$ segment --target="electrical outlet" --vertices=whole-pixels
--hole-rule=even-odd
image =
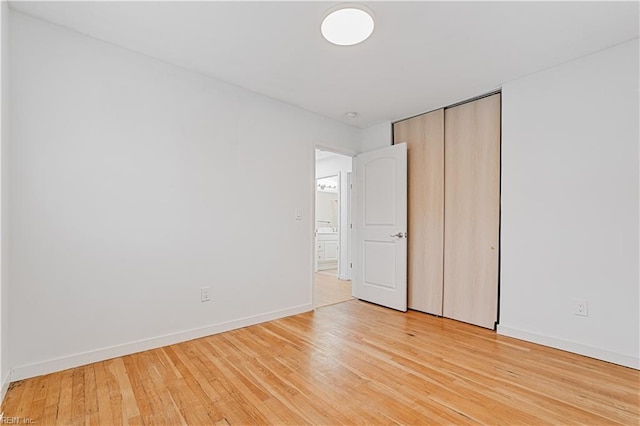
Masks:
[[[210,291],[210,287],[202,287],[201,290],[201,302],[207,302],[211,300]]]
[[[588,316],[588,302],[587,300],[579,299],[574,299],[573,302],[573,310],[575,315],[584,316]]]

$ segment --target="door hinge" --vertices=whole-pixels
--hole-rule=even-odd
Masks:
[[[352,268],[352,263],[350,263],[350,268]]]

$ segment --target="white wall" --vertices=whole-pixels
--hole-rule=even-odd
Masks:
[[[310,310],[313,253],[312,190],[315,144],[348,151],[357,151],[357,129],[241,89],[16,13],[11,14],[11,148],[10,181],[11,230],[9,354],[13,380],[308,310]],[[212,302],[200,303],[200,287],[211,286]],[[303,221],[294,220],[294,209],[303,208]]]
[[[316,178],[320,178],[335,175],[341,172],[352,172],[352,157],[339,154],[333,154],[332,156],[320,159],[316,161]]]
[[[338,154],[316,161],[316,178],[320,178],[335,175],[339,175],[340,185],[340,227],[339,256],[340,254],[338,279],[351,280],[351,269],[350,265],[351,259],[351,244],[349,223],[350,219],[349,208],[350,208],[348,175],[352,170],[352,157]]]
[[[500,333],[638,368],[640,364],[638,209],[639,198],[638,149],[639,136],[638,39],[503,85],[501,278]],[[588,299],[588,317],[573,315],[572,299]]]
[[[8,217],[6,210],[8,195],[8,167],[6,167],[8,156],[7,147],[8,143],[9,115],[9,92],[8,88],[9,76],[9,14],[8,3],[4,0],[0,1],[0,48],[1,52],[0,71],[0,194],[0,299],[0,401],[2,401],[8,388],[9,382],[8,327],[9,306],[8,301],[8,240]]]
[[[392,145],[392,122],[384,122],[361,130],[359,134],[359,152],[366,152]]]

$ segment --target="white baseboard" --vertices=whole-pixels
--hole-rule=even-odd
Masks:
[[[589,346],[541,334],[534,333],[501,325],[498,325],[497,330],[498,334],[546,346],[555,348],[616,364],[635,369],[640,370],[640,358],[603,349]]]
[[[307,312],[313,309],[310,303],[286,309],[266,313],[194,329],[178,332],[156,337],[94,350],[28,365],[20,366],[10,370],[10,381],[15,381],[76,367],[165,346],[170,345],[240,328]],[[9,379],[5,383],[8,388]],[[3,392],[7,389],[3,385]]]
[[[7,373],[3,379],[2,377],[2,384],[0,390],[0,404],[4,401],[4,397],[5,397],[8,390],[8,388],[10,384],[10,372],[7,372]]]

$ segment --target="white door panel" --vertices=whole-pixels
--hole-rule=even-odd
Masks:
[[[374,158],[363,165],[364,179],[364,201],[365,224],[372,226],[388,225],[393,226],[396,222],[396,206],[389,201],[395,199],[396,181],[396,162],[394,158],[386,158]]]
[[[355,234],[355,249],[354,290],[357,298],[402,311],[407,310],[407,272],[406,268],[407,254],[407,165],[406,144],[402,143],[375,151],[361,154],[355,158],[355,182],[354,189],[356,201],[354,218]]]

